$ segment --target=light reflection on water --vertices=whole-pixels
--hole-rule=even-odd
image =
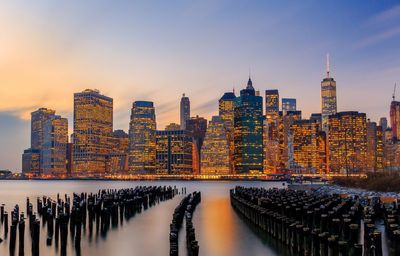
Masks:
[[[58,192],[62,198],[65,193],[71,194],[75,192],[96,192],[100,189],[109,189],[128,188],[138,186],[154,185],[186,187],[188,193],[196,190],[202,192],[202,201],[195,211],[193,221],[196,232],[196,238],[199,242],[201,255],[233,256],[238,255],[284,255],[280,247],[274,245],[274,243],[261,235],[237,215],[231,207],[229,197],[229,190],[237,185],[263,187],[282,187],[282,183],[262,182],[221,182],[191,181],[145,181],[141,182],[135,181],[4,181],[0,182],[0,204],[6,204],[6,208],[9,213],[17,202],[20,206],[21,211],[26,211],[25,202],[27,195],[34,204],[34,208],[36,212],[36,198],[45,195],[55,199]],[[94,234],[92,239],[88,238],[87,232],[82,234],[81,249],[82,255],[108,256],[127,255],[144,255],[148,256],[169,255],[169,225],[171,221],[173,211],[183,196],[178,196],[171,200],[163,202],[137,215],[117,229],[111,229],[106,238]],[[46,247],[46,231],[42,229],[40,240],[40,255],[59,255],[54,246]],[[25,231],[25,255],[31,255],[31,244],[28,233]],[[180,255],[186,255],[185,246],[184,230],[180,234]],[[8,248],[8,241],[4,241],[0,246],[0,255],[9,255]],[[68,244],[67,255],[76,255],[70,238]],[[0,237],[3,237],[3,227],[1,227]],[[18,243],[16,255],[18,255]]]

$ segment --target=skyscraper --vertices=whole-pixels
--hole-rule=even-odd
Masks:
[[[136,173],[153,173],[156,169],[156,121],[155,110],[153,102],[145,101],[135,101],[132,106],[129,133],[129,171]]]
[[[234,113],[234,164],[236,173],[242,173],[263,172],[263,121],[262,100],[262,96],[255,96],[255,91],[253,87],[251,79],[249,78],[246,88],[240,91],[240,96],[235,99]]]
[[[43,139],[44,135],[43,126],[44,122],[52,116],[55,115],[55,110],[44,108],[39,108],[39,109],[31,113],[31,148],[41,150],[43,145]]]
[[[74,129],[72,139],[73,137],[74,148],[73,152],[74,168],[74,174],[79,175],[86,173],[90,175],[104,174],[106,167],[106,157],[110,152],[109,139],[113,131],[113,99],[103,95],[97,90],[86,89],[82,92],[76,93],[74,95]]]
[[[186,121],[190,119],[190,102],[189,98],[184,95],[186,94],[183,94],[183,95],[180,102],[180,121],[181,129],[185,130],[186,128]]]
[[[157,167],[157,171],[160,173],[169,174],[192,174],[193,170],[193,138],[190,132],[186,130],[181,130],[171,130],[157,131],[156,134]]]
[[[220,98],[219,103],[219,115],[223,121],[226,131],[229,142],[229,157],[230,172],[233,173],[234,166],[233,165],[234,142],[233,138],[234,118],[234,104],[236,97],[234,92],[227,92]]]
[[[265,105],[266,113],[266,118],[268,123],[277,119],[279,115],[279,94],[278,90],[274,89],[272,90],[266,90],[265,93],[265,97],[266,107]]]
[[[24,150],[22,157],[22,173],[25,174],[31,174],[36,176],[40,175],[40,150],[38,149],[31,149],[31,148]]]
[[[336,114],[329,116],[328,149],[328,153],[329,157],[328,166],[330,172],[347,174],[364,172],[366,168],[367,142],[366,114],[353,111],[348,112],[339,112]]]
[[[66,176],[67,172],[67,155],[68,133],[68,120],[57,115],[53,115],[53,116],[46,120],[43,125],[44,136],[43,139],[43,146],[41,152],[41,166],[43,174],[45,175]]]
[[[282,111],[294,111],[298,110],[296,108],[296,99],[294,98],[282,98]]]
[[[392,132],[392,139],[393,137],[396,141],[399,137],[400,133],[400,102],[395,100],[394,96],[390,106],[390,120]]]
[[[384,131],[388,128],[388,122],[386,117],[381,117],[379,121],[379,126],[381,126],[383,132]]]
[[[322,129],[327,133],[329,129],[328,130],[328,126],[329,116],[337,113],[337,106],[336,85],[336,81],[331,77],[330,76],[330,68],[329,55],[327,55],[326,78],[323,79],[321,83],[321,105],[322,125]]]
[[[229,157],[230,148],[228,136],[224,123],[223,119],[219,116],[213,116],[211,121],[209,123],[204,141],[201,152],[201,174],[230,174],[230,155]]]
[[[377,158],[377,125],[375,122],[371,122],[369,118],[366,125],[367,131],[367,159],[366,166],[368,171],[372,171],[376,170]]]
[[[193,166],[195,174],[200,172],[201,150],[205,136],[207,128],[207,121],[205,118],[197,116],[191,118],[186,121],[186,130],[190,132],[192,134],[194,142],[193,159]]]

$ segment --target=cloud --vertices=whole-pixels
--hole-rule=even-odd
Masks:
[[[369,19],[368,24],[378,24],[395,19],[396,18],[400,17],[400,5],[396,5],[396,6],[381,12]]]
[[[400,35],[400,26],[392,28],[390,28],[380,32],[374,35],[363,39],[355,44],[355,48],[362,48],[379,43],[396,37]]]

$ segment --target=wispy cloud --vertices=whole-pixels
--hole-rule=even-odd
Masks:
[[[373,24],[378,24],[386,22],[400,17],[400,5],[396,5],[396,6],[381,12],[375,15],[368,20],[368,24],[372,25]]]
[[[355,45],[356,48],[361,48],[376,44],[382,42],[396,37],[400,35],[400,26],[392,28],[390,28],[373,35],[369,37],[367,37],[357,42]]]

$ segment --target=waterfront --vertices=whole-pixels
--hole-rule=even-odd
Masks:
[[[273,242],[259,235],[237,215],[230,205],[229,194],[229,189],[238,185],[242,186],[263,187],[283,187],[281,182],[248,182],[172,181],[82,181],[8,181],[2,180],[0,184],[0,204],[5,204],[9,213],[17,202],[23,212],[25,211],[26,197],[30,197],[36,211],[36,198],[45,195],[55,199],[58,192],[62,196],[66,193],[70,195],[74,192],[96,192],[100,189],[114,189],[148,185],[168,185],[187,188],[187,192],[202,191],[202,200],[194,214],[193,222],[196,229],[196,236],[200,246],[200,255],[286,255],[282,248],[276,247]],[[166,255],[169,250],[169,227],[174,209],[182,198],[180,195],[171,200],[165,201],[137,215],[117,229],[113,229],[108,233],[106,239],[94,234],[91,240],[83,232],[81,247],[81,255],[95,255],[99,256],[114,255]],[[40,255],[59,255],[54,246],[46,246],[46,233],[41,231],[40,244]],[[9,255],[7,240],[0,244],[0,255]],[[25,255],[31,255],[30,248],[30,240],[28,235],[25,235]],[[184,244],[185,238],[183,234],[180,238],[180,255],[186,255]],[[67,255],[76,255],[70,239],[68,239]],[[4,233],[2,228],[0,234],[2,238]]]

